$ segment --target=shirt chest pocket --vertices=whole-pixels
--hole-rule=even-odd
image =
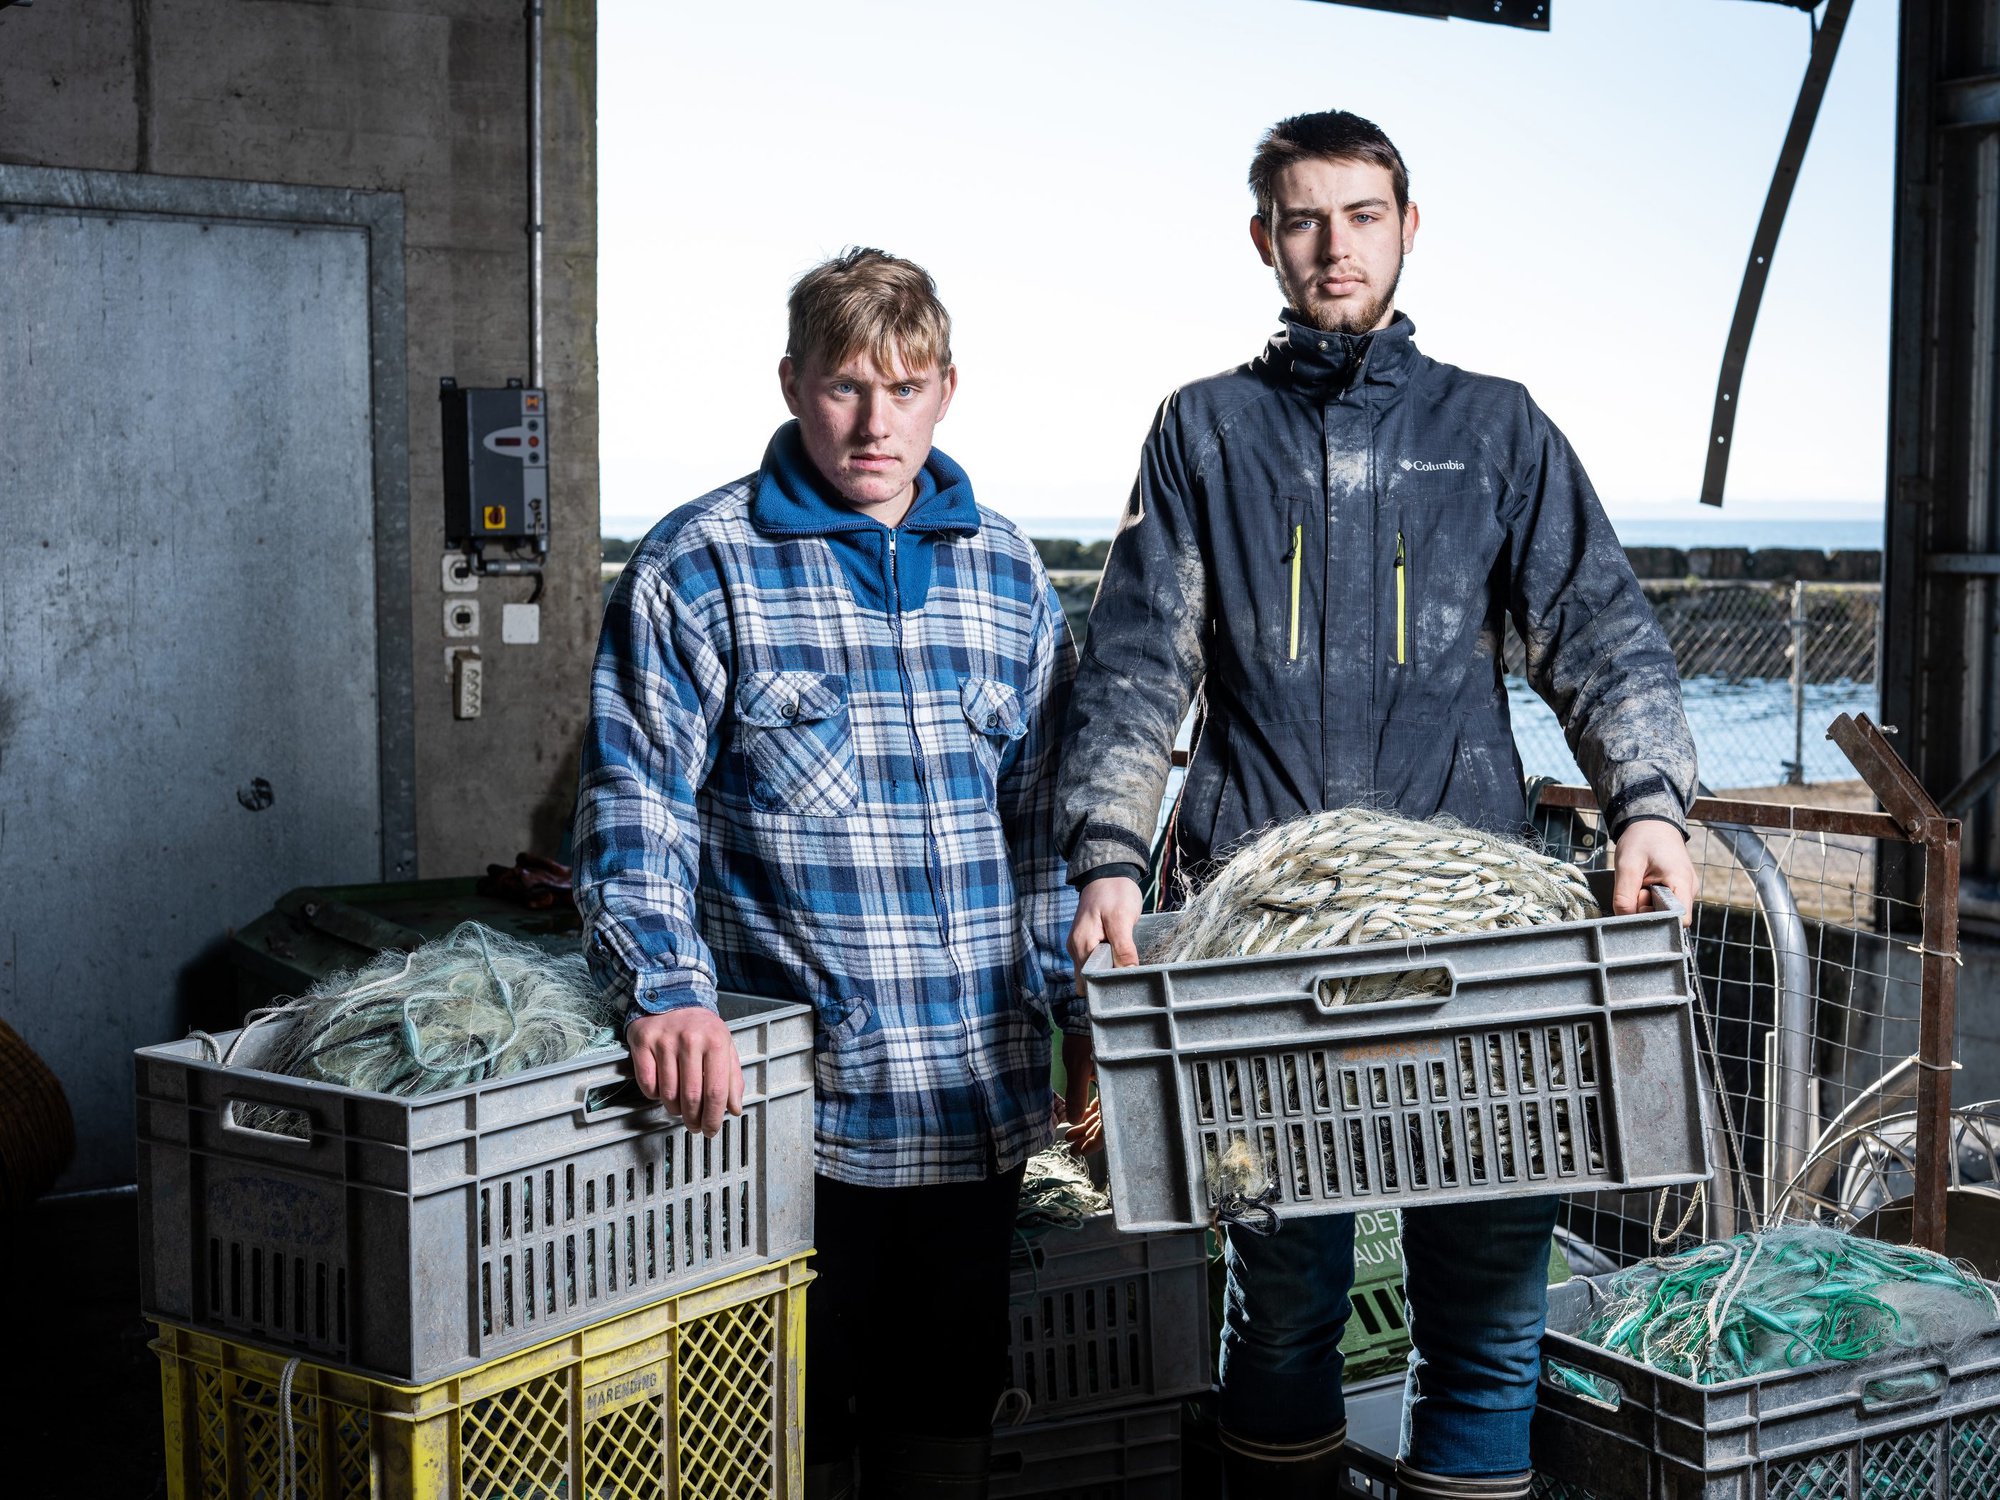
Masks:
[[[750,803],[762,811],[809,817],[840,816],[852,810],[858,798],[858,778],[847,681],[843,676],[807,671],[761,671],[744,675],[735,698],[739,741],[745,757]]]
[[[961,685],[961,705],[969,732],[972,748],[990,792],[996,794],[998,781],[1011,752],[1026,733],[1027,724],[1019,693],[1008,683],[981,677],[967,677]]]

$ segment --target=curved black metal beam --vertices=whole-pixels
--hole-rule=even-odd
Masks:
[[[1541,31],[1549,30],[1549,14],[1554,0],[1322,0],[1322,3],[1334,3],[1435,19],[1463,19]]]
[[[1774,251],[1854,0],[1827,0],[1826,12],[1816,26],[1809,61],[1753,242],[1726,345],[1716,394],[1700,503],[1721,507],[1743,370]]]

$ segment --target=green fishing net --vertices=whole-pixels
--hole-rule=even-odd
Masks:
[[[374,1092],[408,1096],[438,1092],[554,1064],[617,1041],[617,1017],[601,995],[579,954],[554,955],[469,921],[407,954],[385,951],[357,970],[328,975],[301,997],[271,1012],[265,1021],[280,1031],[259,1067]]]
[[[1671,1374],[1709,1385],[1829,1361],[1858,1361],[1896,1349],[1945,1351],[2000,1324],[2000,1299],[1972,1270],[1925,1250],[1881,1243],[1832,1228],[1800,1226],[1738,1236],[1671,1256],[1644,1261],[1599,1283],[1600,1300],[1579,1338]]]

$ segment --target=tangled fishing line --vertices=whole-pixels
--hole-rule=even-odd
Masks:
[[[1016,1233],[1025,1242],[1051,1229],[1079,1229],[1093,1216],[1109,1208],[1110,1196],[1092,1182],[1086,1162],[1066,1145],[1058,1144],[1036,1154],[1026,1163],[1016,1217]]]
[[[1165,944],[1169,961],[1252,956],[1574,921],[1602,914],[1581,871],[1562,861],[1448,819],[1422,823],[1358,806],[1309,815],[1274,827],[1240,850],[1183,910]],[[1370,976],[1329,988],[1329,1004],[1365,1004],[1443,991],[1434,970],[1430,974]]]
[[[1885,1244],[1827,1227],[1797,1226],[1744,1235],[1638,1264],[1605,1280],[1597,1310],[1578,1338],[1656,1369],[1706,1385],[1831,1361],[1854,1362],[1891,1350],[1946,1350],[2000,1324],[2000,1301],[1972,1270],[1923,1249]]]
[[[357,970],[328,975],[299,998],[253,1016],[221,1061],[231,1063],[245,1038],[264,1025],[278,1030],[259,1052],[257,1067],[373,1092],[407,1096],[439,1092],[568,1060],[588,1050],[613,1045],[617,1019],[577,954],[553,955],[469,921],[407,954],[383,952]]]

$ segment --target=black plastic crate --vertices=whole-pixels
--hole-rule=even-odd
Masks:
[[[1025,1395],[1030,1416],[1037,1419],[1116,1405],[1189,1395],[1208,1389],[1213,1380],[1205,1238],[1201,1232],[1124,1234],[1106,1211],[1076,1229],[1052,1229],[1034,1238],[1015,1256],[1010,1296],[1009,1383]]]
[[[1181,1403],[1174,1401],[1102,1411],[996,1430],[991,1473],[991,1500],[1181,1500]]]
[[[2000,1330],[1979,1335],[1944,1356],[1908,1350],[1853,1364],[1828,1363],[1706,1386],[1658,1371],[1573,1337],[1590,1319],[1593,1282],[1579,1278],[1552,1289],[1534,1437],[1537,1500],[1993,1500],[2000,1495]]]

